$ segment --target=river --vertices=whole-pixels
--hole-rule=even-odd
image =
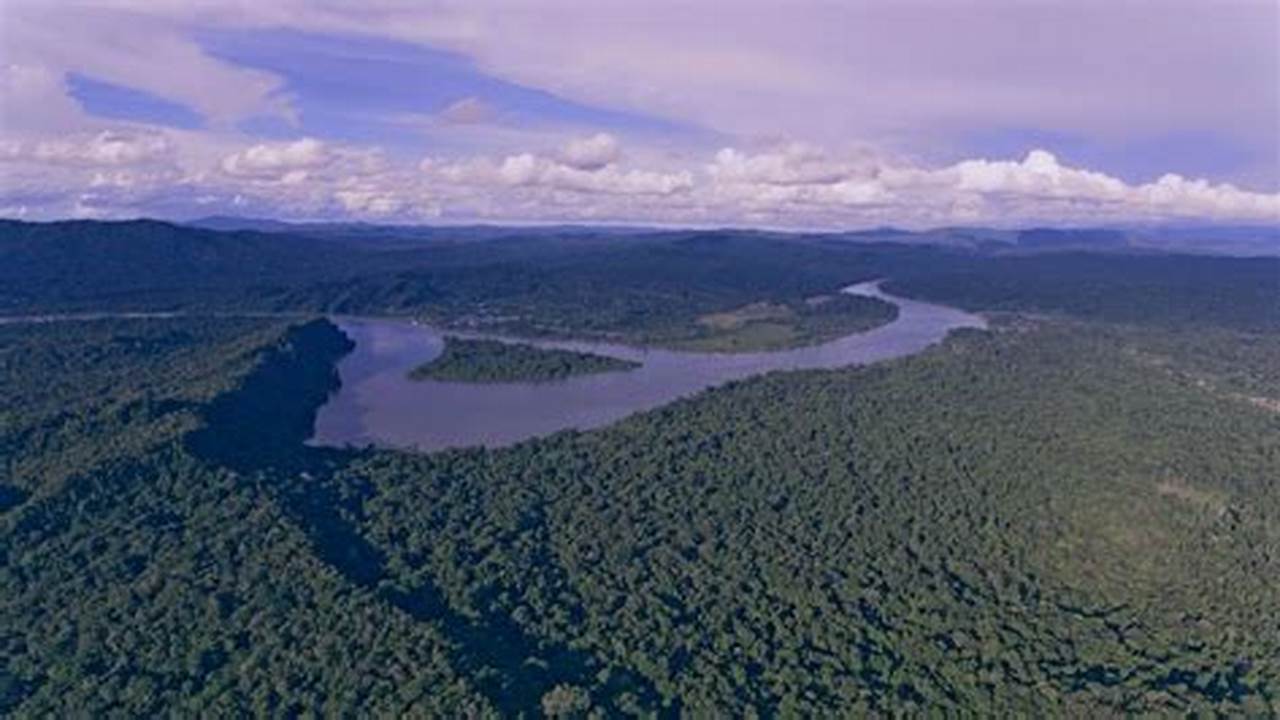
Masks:
[[[892,296],[880,290],[878,281],[846,287],[846,292],[882,299],[898,306],[898,317],[886,325],[817,345],[773,352],[745,353],[701,353],[639,348],[606,343],[581,341],[529,341],[534,346],[577,350],[633,360],[643,364],[634,370],[574,377],[557,382],[485,384],[408,380],[407,372],[438,355],[443,349],[443,332],[401,320],[357,318],[334,319],[357,347],[338,364],[342,386],[319,411],[311,444],[328,446],[371,445],[428,451],[467,446],[501,446],[566,429],[596,428],[726,382],[776,370],[831,368],[875,362],[914,354],[943,339],[953,328],[986,328],[983,318],[952,308]]]

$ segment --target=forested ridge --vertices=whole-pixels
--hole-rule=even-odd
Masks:
[[[708,350],[765,349],[812,343],[892,320],[892,307],[867,298],[839,297],[836,303],[814,304],[850,284],[885,277],[890,291],[972,309],[1050,312],[1123,323],[1230,328],[1255,332],[1280,330],[1280,257],[1235,258],[1155,253],[1089,253],[1068,244],[1063,251],[1021,255],[962,248],[849,241],[830,236],[732,231],[587,231],[524,235],[508,232],[435,229],[423,240],[390,241],[381,233],[349,236],[339,232],[220,232],[144,220],[123,222],[0,223],[0,316],[56,312],[178,311],[287,312],[415,316],[450,329],[483,330],[518,336],[580,337]],[[762,306],[776,311],[731,333],[716,327],[716,318],[744,317]]]
[[[511,335],[607,338],[637,344],[669,345],[712,335],[699,318],[764,302],[803,310],[806,299],[833,293],[849,284],[878,277],[889,259],[920,254],[908,248],[871,251],[840,243],[730,231],[605,233],[526,237],[501,235],[488,240],[438,240],[397,244],[328,236],[317,238],[281,233],[219,232],[152,221],[28,223],[0,220],[0,315],[90,311],[293,312],[414,316],[451,329],[482,329]],[[892,319],[892,307],[869,298],[854,298],[831,306],[826,312],[798,313],[773,344],[806,343],[846,328],[849,332]]]
[[[1058,716],[1280,714],[1280,413],[1280,343],[1267,322],[1266,264],[1223,265],[1221,274],[1185,270],[1195,259],[1125,260],[1129,272],[1097,272],[1092,260],[1060,255],[1058,268],[995,263],[963,253],[927,274],[902,274],[901,292],[993,311],[991,331],[963,330],[918,356],[864,368],[772,374],[725,386],[592,432],[565,432],[502,449],[418,453],[304,447],[348,342],[329,321],[184,317],[0,326],[0,713],[19,717],[261,714],[431,716],[788,716],[953,714]],[[763,271],[770,251],[753,240],[762,285],[804,296],[827,283],[827,270],[781,281]],[[1070,299],[1069,283],[1089,287],[1087,299]],[[1024,272],[1051,278],[1039,285],[1013,277]],[[733,267],[727,251],[704,251]]]

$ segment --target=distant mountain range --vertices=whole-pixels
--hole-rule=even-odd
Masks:
[[[804,236],[825,235],[855,242],[921,244],[1015,253],[1073,250],[1106,251],[1155,251],[1244,256],[1257,255],[1280,256],[1280,225],[1151,224],[1145,225],[1068,228],[1037,227],[1018,229],[962,226],[912,230],[888,226],[863,230],[824,233],[796,232]],[[327,237],[357,238],[384,244],[413,244],[433,240],[483,240],[514,237],[639,235],[670,230],[642,226],[550,225],[519,226],[479,224],[461,225],[383,225],[364,223],[287,222],[271,219],[228,216],[212,216],[185,222],[188,226],[217,231],[249,231]],[[740,231],[785,236],[785,231]]]
[[[980,227],[948,227],[916,231],[889,227],[870,230],[841,233],[841,237],[863,242],[899,242],[969,248],[999,252],[1034,252],[1076,250],[1099,251],[1155,251],[1238,256],[1280,256],[1280,226],[1191,225],[1140,225],[1127,227],[1057,228],[1040,227],[1021,229],[1004,229]]]
[[[1280,266],[1275,240],[1258,230],[1023,229],[949,228],[919,232],[889,228],[846,233],[787,233],[758,230],[678,230],[571,227],[307,225],[254,221],[259,229],[214,230],[150,220],[30,222],[0,220],[0,314],[171,310],[388,314],[420,313],[460,318],[492,313],[552,319],[562,327],[661,328],[676,307],[693,316],[740,307],[761,299],[799,300],[857,281],[889,277],[889,291],[976,310],[1046,310],[1131,322],[1159,318],[1166,322],[1274,329]],[[1258,257],[1222,257],[1224,246]],[[1190,248],[1202,253],[1166,252]]]
[[[288,222],[263,218],[248,218],[232,216],[211,216],[180,223],[189,227],[226,232],[242,231],[351,239],[355,238],[394,245],[412,245],[423,241],[440,240],[463,241],[519,237],[635,235],[658,231],[654,228],[638,226],[548,225],[502,225],[492,224],[440,225],[413,225],[377,224],[358,222]]]

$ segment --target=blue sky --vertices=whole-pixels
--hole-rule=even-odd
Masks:
[[[1280,187],[1280,50],[1275,32],[1280,10],[1273,2],[1197,3],[1075,3],[945,2],[744,3],[728,14],[718,2],[645,3],[548,1],[544,4],[285,0],[260,6],[219,0],[196,3],[128,0],[68,6],[16,0],[0,8],[0,127],[4,128],[0,212],[20,216],[177,214],[250,211],[288,217],[445,221],[482,219],[793,225],[798,227],[1043,222],[1066,224],[1179,218],[1274,222]]]
[[[77,101],[87,114],[106,119],[118,119],[182,129],[197,129],[205,125],[205,119],[197,112],[186,106],[138,89],[119,85],[76,72],[67,72],[65,78],[69,95]]]
[[[284,80],[280,93],[292,98],[297,114],[296,124],[264,122],[264,118],[249,118],[240,126],[250,132],[261,127],[265,134],[284,135],[300,133],[350,141],[402,144],[421,143],[422,131],[410,129],[412,116],[424,119],[441,114],[457,103],[471,101],[485,108],[485,117],[475,119],[530,128],[559,128],[634,134],[669,135],[694,132],[693,128],[654,116],[590,106],[484,73],[472,60],[456,52],[375,37],[308,34],[289,30],[263,30],[246,32],[211,32],[199,34],[198,41],[206,53],[231,64],[269,72]]]

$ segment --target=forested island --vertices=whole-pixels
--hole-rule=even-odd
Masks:
[[[409,246],[453,263],[391,272],[364,256],[405,250],[348,249],[347,276],[311,267],[259,280],[218,275],[218,253],[275,253],[297,241],[167,228],[168,245],[133,246],[131,262],[68,275],[64,247],[27,236],[57,236],[53,225],[0,236],[0,274],[38,267],[48,282],[0,283],[8,308],[34,314],[75,307],[287,309],[316,315],[296,318],[188,316],[0,325],[0,715],[19,717],[350,714],[447,717],[962,715],[1096,716],[1151,715],[1270,717],[1280,713],[1280,499],[1279,286],[1276,260],[1145,254],[1106,256],[1077,252],[1024,256],[713,233],[659,233],[629,244],[578,239]],[[962,330],[920,355],[868,367],[774,374],[738,381],[592,432],[564,432],[501,449],[417,453],[304,446],[350,342],[320,312],[340,308],[440,311],[498,323],[524,300],[562,309],[558,329],[641,334],[757,303],[798,303],[877,276],[894,291],[990,313],[990,330]],[[130,224],[75,224],[73,241],[88,249]],[[724,268],[673,293],[667,282],[686,262]],[[210,272],[170,286],[156,278],[179,277],[197,246]],[[611,283],[619,305],[599,316],[569,307],[602,298]]]
[[[438,357],[412,370],[409,375],[410,379],[484,383],[523,382],[548,382],[576,376],[606,372],[620,372],[640,367],[638,362],[596,354],[549,348],[542,348],[529,345],[495,340],[446,336],[444,349]]]

